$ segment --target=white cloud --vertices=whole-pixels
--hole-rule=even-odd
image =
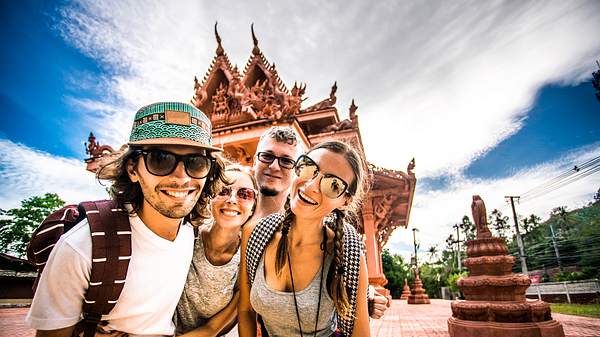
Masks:
[[[308,83],[308,103],[327,97],[333,80],[338,80],[338,108],[344,117],[352,97],[357,98],[362,134],[369,160],[381,166],[403,169],[412,157],[417,157],[419,177],[458,173],[472,161],[491,149],[504,139],[519,130],[539,88],[548,83],[576,84],[588,76],[595,67],[593,60],[600,52],[600,42],[592,32],[600,31],[600,5],[597,1],[539,2],[424,2],[420,3],[385,1],[376,3],[356,2],[310,2],[274,1],[261,4],[199,1],[131,1],[103,2],[82,0],[62,9],[63,21],[59,26],[66,40],[105,66],[109,75],[108,104],[117,106],[118,115],[100,113],[100,123],[93,124],[111,126],[96,130],[101,141],[125,140],[129,130],[129,120],[137,107],[159,100],[176,100],[187,101],[192,97],[192,76],[202,77],[215,53],[216,44],[212,31],[215,20],[220,22],[219,28],[225,49],[233,62],[243,68],[251,50],[250,23],[254,22],[260,45],[267,58],[276,63],[283,79],[289,84],[296,80]],[[390,154],[386,145],[390,142],[401,144],[397,152]]]
[[[413,156],[417,158],[417,178],[445,175],[455,177],[447,189],[439,191],[417,189],[410,223],[419,226],[423,250],[429,244],[441,242],[451,231],[451,225],[469,211],[472,194],[481,194],[489,209],[498,208],[507,213],[503,195],[521,192],[556,175],[573,162],[597,152],[597,148],[517,173],[513,177],[488,181],[467,180],[460,175],[468,164],[520,129],[539,89],[547,83],[577,84],[588,77],[600,52],[600,42],[594,32],[600,31],[600,3],[596,1],[497,2],[317,1],[228,2],[216,1],[104,1],[82,0],[70,2],[62,10],[56,26],[66,41],[101,64],[106,73],[99,78],[76,74],[68,82],[99,94],[99,100],[69,96],[66,101],[82,111],[82,121],[92,129],[101,143],[117,147],[126,141],[135,109],[151,102],[163,100],[187,101],[192,97],[193,77],[202,78],[215,54],[214,22],[218,21],[224,47],[232,62],[242,70],[251,51],[250,23],[254,22],[261,49],[269,60],[275,63],[282,78],[289,86],[295,81],[307,82],[307,104],[327,97],[333,81],[338,80],[338,109],[344,119],[351,99],[356,98],[362,134],[369,160],[381,166],[403,170]],[[4,187],[0,193],[0,205],[4,207],[33,194],[56,192],[71,202],[100,197],[101,189],[79,161],[55,157],[3,140],[0,144],[0,179]],[[551,207],[564,204],[574,207],[590,197],[598,183],[598,176],[592,176],[544,198],[517,206],[520,214],[547,214]],[[398,229],[390,241],[390,247],[412,244],[411,234]],[[398,149],[390,152],[390,143]]]
[[[574,165],[584,163],[591,159],[600,156],[600,142],[573,151],[561,158],[520,171],[509,177],[488,180],[468,179],[460,176],[453,178],[448,187],[441,190],[423,190],[417,185],[410,221],[410,227],[406,229],[397,229],[392,235],[388,244],[391,251],[409,257],[412,252],[412,237],[411,228],[415,227],[419,229],[418,240],[421,244],[420,249],[425,252],[430,246],[438,244],[443,248],[447,236],[456,232],[451,226],[460,222],[464,214],[472,218],[470,207],[473,195],[480,195],[484,200],[488,214],[495,208],[510,217],[510,224],[514,225],[511,207],[504,197],[511,195],[520,195],[572,169]],[[514,205],[518,215],[527,216],[534,214],[541,216],[543,220],[547,219],[552,208],[560,206],[566,206],[570,209],[578,208],[588,203],[600,186],[600,175],[596,174],[584,178],[536,198],[524,199],[522,203]]]
[[[7,209],[18,207],[21,200],[46,193],[55,193],[68,203],[77,203],[82,201],[104,199],[108,197],[104,187],[99,184],[92,173],[85,170],[85,165],[81,160],[57,157],[50,154],[38,151],[5,139],[0,139],[0,183],[0,208]]]

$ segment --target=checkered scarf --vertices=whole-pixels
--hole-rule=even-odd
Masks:
[[[348,336],[352,335],[356,310],[358,283],[359,281],[360,258],[363,248],[362,241],[354,228],[349,223],[344,223],[344,241],[343,245],[344,251],[344,273],[343,278],[349,297],[351,312],[350,319],[343,319],[338,316],[339,327],[343,335]],[[246,258],[247,271],[251,284],[254,280],[257,268],[265,248],[277,229],[284,220],[284,214],[277,213],[261,219],[252,232],[247,245]],[[331,228],[334,224],[333,218],[326,218],[326,224]]]

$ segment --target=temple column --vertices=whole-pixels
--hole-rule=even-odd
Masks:
[[[389,291],[383,287],[387,284],[387,280],[383,272],[381,254],[381,247],[379,247],[378,238],[379,234],[376,228],[372,205],[373,199],[369,198],[365,203],[362,211],[364,231],[364,240],[366,251],[366,258],[368,270],[369,283],[374,286],[377,291],[382,295],[386,296],[390,295]]]

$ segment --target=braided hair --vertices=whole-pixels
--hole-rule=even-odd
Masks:
[[[351,223],[356,222],[359,207],[369,188],[369,180],[368,171],[364,159],[351,145],[338,141],[329,141],[317,145],[311,149],[309,153],[318,149],[324,149],[343,156],[353,170],[354,177],[346,192],[353,200],[343,210],[333,209],[334,220],[331,228],[334,233],[333,243],[334,247],[334,263],[333,276],[328,285],[328,290],[333,300],[338,315],[342,318],[350,318],[351,308],[349,297],[344,281],[345,266],[344,245],[344,224],[347,220]],[[290,228],[294,222],[295,216],[290,207],[290,201],[289,196],[284,206],[284,219],[277,230],[281,232],[281,237],[276,248],[275,268],[277,276],[280,276],[287,260],[288,246],[288,235]]]
[[[332,280],[329,286],[329,292],[332,298],[338,314],[341,318],[350,319],[351,309],[348,292],[344,282],[345,265],[344,246],[344,230],[345,222],[353,223],[357,221],[359,208],[369,188],[369,181],[368,170],[364,159],[351,145],[338,141],[328,141],[317,145],[310,150],[309,153],[318,149],[324,149],[343,156],[352,169],[354,177],[346,192],[350,196],[352,197],[352,201],[341,210],[337,208],[333,210],[334,220],[331,228],[334,232],[334,236],[333,240],[334,246],[334,261],[335,267]]]
[[[332,297],[336,310],[341,317],[346,318],[350,313],[351,308],[348,295],[343,278],[345,270],[344,263],[344,221],[345,213],[338,209],[336,209],[332,212],[335,214],[334,231],[334,240],[333,238],[334,246],[334,259],[335,267],[332,281],[329,285],[329,292]]]
[[[280,276],[284,266],[285,266],[287,254],[289,249],[288,244],[288,236],[289,230],[294,220],[295,216],[291,210],[290,203],[290,198],[288,197],[284,206],[284,218],[280,226],[276,231],[281,231],[281,237],[278,243],[276,252],[275,267],[276,272],[277,276]]]

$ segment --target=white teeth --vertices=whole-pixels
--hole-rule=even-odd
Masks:
[[[221,210],[222,213],[227,216],[236,216],[241,213],[238,212],[233,210]]]
[[[185,198],[188,194],[188,192],[178,192],[165,190],[164,192],[170,196],[177,198]]]
[[[297,192],[302,196],[302,198],[306,199],[306,200],[315,204],[317,204],[317,202],[311,198],[306,195],[306,194],[301,191]]]

